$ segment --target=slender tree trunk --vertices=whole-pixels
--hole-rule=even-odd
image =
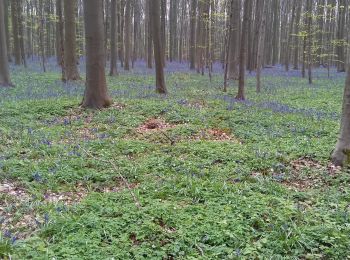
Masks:
[[[345,8],[346,8],[345,4],[345,0],[339,0],[338,13],[338,18],[337,39],[337,48],[336,46],[337,54],[337,68],[338,72],[344,72],[345,70],[345,47],[344,49],[345,43],[345,16],[346,12]]]
[[[294,49],[293,68],[294,70],[298,70],[299,66],[299,43],[300,21],[301,17],[302,3],[301,1],[297,1],[296,21],[295,23],[294,34]]]
[[[162,62],[163,60],[163,52],[158,50],[162,50],[161,38],[160,17],[160,0],[147,0],[151,2],[149,3],[150,7],[150,13],[153,37],[154,48],[154,52],[156,71],[156,92],[162,94],[166,94],[167,92],[164,76],[164,67]]]
[[[294,27],[295,15],[297,3],[300,0],[294,0],[293,2],[292,11],[292,15],[291,20],[289,26],[290,26],[289,30],[287,34],[286,44],[285,59],[285,70],[288,71],[289,71],[290,59],[290,51],[291,47],[290,44],[293,31]]]
[[[308,22],[307,22],[308,40],[308,76],[309,84],[312,84],[312,66],[313,62],[312,57],[312,19],[312,0],[307,0],[307,18]]]
[[[5,8],[4,1],[0,0],[0,87],[5,87],[12,86],[10,79],[8,63],[8,58],[7,49],[6,38],[5,17]]]
[[[12,0],[10,1],[11,5],[11,9],[12,25],[13,41],[14,45],[14,49],[15,65],[21,65],[21,52],[20,47],[19,30],[19,26],[18,21],[20,9],[19,11],[19,0]]]
[[[125,13],[125,64],[124,69],[126,70],[130,70],[130,61],[131,35],[131,1],[129,0],[127,0],[126,4]]]
[[[190,60],[190,69],[193,70],[195,69],[196,47],[196,31],[197,5],[197,0],[192,0],[191,2],[190,21],[190,52],[189,56]]]
[[[274,65],[278,62],[279,58],[279,41],[280,21],[280,0],[273,0],[273,10],[274,8],[273,17],[273,22],[274,20],[273,27],[273,44],[272,48],[273,50],[272,65]]]
[[[111,37],[110,35],[111,53],[110,71],[109,75],[112,76],[114,76],[118,74],[117,67],[117,45],[116,47],[117,39],[117,0],[111,0]]]
[[[64,26],[62,4],[62,0],[56,0],[56,49],[57,61],[58,65],[62,67],[62,66],[64,62]]]
[[[41,63],[43,71],[44,72],[46,72],[46,58],[45,54],[44,35],[44,27],[45,21],[43,11],[43,0],[39,0],[39,16],[38,14],[39,22],[39,26],[38,30],[39,38],[40,54],[41,56]]]
[[[105,54],[104,41],[103,18],[103,7],[100,1],[83,0],[84,8],[85,37],[86,43],[86,87],[82,106],[86,108],[99,109],[110,106],[112,102],[108,95],[105,73]]]
[[[258,1],[262,1],[262,3],[261,7],[263,11],[261,19],[259,26],[258,38],[257,55],[257,65],[256,63],[257,68],[256,79],[257,79],[256,88],[256,92],[260,94],[261,88],[261,77],[262,63],[264,46],[264,42],[266,25],[266,20],[267,8],[265,5],[265,0],[260,0]]]
[[[8,57],[9,62],[13,61],[12,60],[11,51],[10,39],[9,24],[9,14],[8,9],[9,11],[9,6],[8,1],[10,0],[4,0],[4,14],[5,24],[6,38],[6,42]]]
[[[348,65],[347,70],[347,77],[344,92],[343,99],[343,103],[341,123],[340,132],[339,136],[338,141],[332,155],[332,161],[335,165],[340,166],[347,166],[350,162],[350,65]]]
[[[150,12],[150,1],[146,0],[146,15],[145,13],[146,18],[145,23],[146,30],[147,54],[147,66],[148,68],[152,68],[153,56],[152,36],[152,30]]]
[[[230,39],[231,39],[228,43],[230,46],[229,50],[228,73],[228,78],[231,79],[238,79],[239,56],[240,32],[240,11],[241,9],[240,0],[233,0],[231,4],[231,9],[232,15],[230,20],[231,26],[230,32],[229,32],[231,35]]]
[[[252,0],[245,0],[244,5],[244,14],[242,28],[241,45],[240,49],[239,70],[239,84],[238,93],[236,97],[236,99],[240,100],[244,100],[245,98],[245,79],[246,59],[247,45],[248,35],[248,31],[249,25],[251,18],[250,16],[252,8]]]
[[[167,8],[167,1],[165,0],[161,0],[161,37],[163,57],[163,65],[165,68],[166,60],[166,48],[167,44],[166,37],[166,26]]]
[[[65,70],[65,74],[61,76],[63,76],[64,81],[72,81],[81,79],[78,70],[77,64],[76,45],[76,23],[75,19],[76,9],[77,4],[76,0],[64,0],[64,5],[65,27],[64,58]]]

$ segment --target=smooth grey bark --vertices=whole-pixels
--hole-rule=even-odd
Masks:
[[[131,1],[129,0],[127,0],[125,10],[125,52],[125,60],[124,69],[126,70],[130,70],[130,62],[131,36]]]
[[[118,74],[117,67],[117,0],[111,0],[111,26],[110,37],[111,53],[110,70],[109,74],[110,76],[114,76]]]
[[[193,0],[191,1],[190,20],[190,37],[189,41],[190,47],[189,49],[190,69],[193,70],[195,69],[196,47],[196,22],[197,4],[197,0]]]
[[[338,18],[337,39],[337,45],[336,49],[337,53],[337,68],[338,72],[344,72],[345,70],[345,17],[346,11],[345,0],[339,0],[338,13]]]
[[[261,88],[261,74],[263,58],[264,42],[265,35],[266,23],[267,6],[265,6],[265,0],[258,0],[261,1],[261,7],[263,10],[262,16],[260,21],[258,35],[257,49],[256,74],[256,92],[260,94]]]
[[[231,11],[232,15],[230,19],[230,37],[229,35],[230,41],[227,43],[231,46],[229,46],[228,69],[228,78],[231,79],[238,79],[239,54],[240,40],[240,23],[241,25],[240,8],[241,10],[240,0],[232,0],[231,5]]]
[[[5,6],[3,0],[0,0],[0,87],[5,87],[12,86],[10,79],[8,63],[8,57],[6,39],[6,35],[5,22],[4,17],[5,19],[4,10]]]
[[[85,40],[86,42],[86,87],[82,107],[86,108],[99,109],[110,106],[112,102],[107,93],[107,86],[105,72],[105,54],[103,22],[103,7],[100,1],[85,0],[83,1],[84,7]]]
[[[77,4],[76,0],[64,0],[64,8],[65,30],[64,53],[64,60],[65,68],[63,77],[62,77],[64,81],[72,81],[81,79],[78,70],[77,64],[76,45],[76,24],[75,17]]]
[[[347,77],[344,90],[343,101],[342,113],[340,131],[339,137],[336,145],[331,157],[332,162],[337,166],[347,166],[350,162],[350,64],[347,67]]]
[[[162,94],[166,94],[167,92],[164,75],[163,56],[161,38],[160,15],[160,0],[147,0],[151,2],[149,3],[150,7],[150,12],[151,22],[152,28],[154,49],[154,53],[156,72],[156,92]]]
[[[19,1],[17,0],[12,0],[10,1],[11,5],[11,15],[12,27],[13,43],[14,49],[13,47],[15,61],[15,65],[21,65],[21,52],[20,47],[19,30],[19,26],[18,21],[20,9],[19,11]]]
[[[251,19],[250,15],[252,11],[252,0],[245,0],[244,5],[244,12],[242,28],[241,44],[240,48],[239,69],[239,82],[238,93],[236,97],[236,99],[241,100],[245,100],[245,71],[246,67],[247,47],[248,35],[249,31],[248,30]]]

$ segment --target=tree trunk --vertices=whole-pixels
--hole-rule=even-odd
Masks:
[[[302,3],[301,1],[297,1],[296,21],[295,23],[294,30],[294,51],[293,64],[293,68],[294,70],[298,70],[299,66],[299,43],[300,21],[301,17]]]
[[[229,33],[231,34],[230,39],[231,40],[227,43],[231,46],[229,48],[228,73],[228,78],[231,79],[238,79],[238,75],[239,55],[240,31],[240,22],[241,24],[240,17],[240,0],[233,0],[231,4],[231,11],[232,15],[230,21],[231,25],[230,28],[231,28]]]
[[[294,27],[295,15],[297,5],[299,0],[294,0],[293,2],[292,11],[292,15],[291,20],[289,26],[289,30],[287,33],[286,43],[285,58],[285,70],[288,71],[289,71],[290,57],[290,51],[291,47],[290,44],[293,31]]]
[[[6,42],[6,34],[4,9],[5,9],[4,1],[0,0],[0,87],[5,87],[12,86],[10,79],[8,63],[7,45]]]
[[[11,5],[11,11],[12,25],[13,41],[14,45],[14,49],[15,65],[21,65],[21,52],[20,47],[19,30],[19,26],[18,22],[19,18],[19,11],[20,13],[19,6],[19,1],[17,0],[12,0],[10,1]]]
[[[44,72],[46,72],[46,58],[45,54],[44,35],[44,25],[45,21],[43,11],[43,0],[39,0],[39,8],[38,6],[39,12],[38,16],[39,22],[38,32],[39,38],[39,42],[41,59],[41,63],[43,71]]]
[[[166,64],[166,48],[167,44],[166,37],[166,26],[167,8],[167,1],[165,0],[161,0],[161,36],[163,61],[163,65],[165,68]]]
[[[161,40],[160,16],[160,0],[147,0],[151,2],[149,3],[150,7],[150,13],[152,28],[154,49],[154,53],[156,70],[156,92],[161,94],[165,94],[167,93],[166,84],[165,86],[164,72],[163,59],[162,54],[163,56]]]
[[[307,22],[308,40],[308,76],[309,84],[312,84],[312,66],[313,62],[312,57],[312,19],[312,0],[307,0],[307,18],[308,22]]]
[[[273,0],[273,10],[274,8],[273,17],[273,22],[274,20],[273,27],[273,43],[272,47],[273,53],[272,61],[272,65],[274,65],[278,62],[279,56],[279,41],[280,21],[280,0]]]
[[[107,93],[107,87],[105,73],[105,54],[104,41],[103,18],[103,7],[100,1],[83,0],[84,8],[85,37],[86,43],[86,87],[82,106],[85,108],[99,109],[110,106],[112,102]]]
[[[256,92],[260,94],[261,88],[261,77],[262,63],[264,46],[265,30],[266,26],[266,22],[267,6],[265,6],[265,0],[258,0],[262,2],[261,7],[263,11],[259,26],[257,52],[257,60],[256,64],[257,70],[256,77],[257,81],[256,86]]]
[[[58,65],[62,67],[63,69],[64,63],[64,26],[63,15],[62,0],[56,0],[56,18],[57,16],[56,23],[56,49],[57,61]]]
[[[244,100],[245,98],[245,83],[246,55],[247,49],[248,31],[249,26],[251,18],[250,16],[252,8],[252,0],[245,0],[244,5],[244,14],[242,28],[241,45],[240,49],[239,68],[239,84],[238,93],[236,97],[236,99],[240,100]]]
[[[76,5],[76,0],[64,0],[64,6],[65,28],[64,56],[65,72],[63,76],[63,81],[72,81],[81,79],[78,70],[77,64],[76,45],[76,24],[75,19],[76,9],[77,3]]]
[[[338,13],[338,19],[337,40],[337,48],[336,46],[337,54],[337,68],[338,72],[344,72],[345,70],[345,47],[344,49],[345,43],[345,33],[344,35],[345,29],[345,17],[346,11],[345,4],[345,0],[339,0]]]
[[[131,35],[131,1],[129,0],[127,0],[126,4],[125,13],[125,62],[124,69],[126,70],[130,70],[130,61]]]
[[[146,12],[145,17],[146,15],[145,24],[146,34],[147,56],[147,66],[148,68],[152,68],[153,56],[152,36],[152,30],[150,12],[151,12],[150,7],[150,1],[146,0]]]
[[[8,9],[9,11],[9,6],[8,1],[10,0],[4,0],[4,17],[5,21],[6,41],[8,57],[8,59],[11,63],[12,59],[11,54],[10,48],[11,50],[10,40],[9,23],[9,14]]]
[[[189,55],[190,63],[190,69],[193,70],[195,69],[195,60],[196,54],[195,56],[196,50],[196,22],[197,4],[197,0],[192,0],[191,2],[190,21],[190,44],[189,42],[190,46],[189,52],[190,51]]]
[[[347,166],[350,162],[350,65],[348,65],[347,70],[347,77],[344,92],[343,99],[343,103],[341,123],[340,132],[339,136],[338,141],[332,155],[332,162],[337,166]]]
[[[111,54],[110,71],[109,75],[112,76],[114,76],[118,74],[117,67],[117,44],[116,46],[117,40],[117,0],[111,0],[111,34],[110,39],[111,43]]]

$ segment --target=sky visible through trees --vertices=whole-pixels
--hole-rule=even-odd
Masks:
[[[232,259],[246,258],[345,259],[350,257],[349,218],[350,107],[350,0],[0,0],[0,259]]]

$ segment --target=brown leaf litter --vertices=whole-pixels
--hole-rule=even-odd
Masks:
[[[146,121],[136,129],[136,132],[139,133],[149,133],[170,129],[175,127],[177,125],[174,125],[167,123],[164,119],[160,118],[151,118]]]
[[[78,184],[73,191],[64,191],[60,192],[46,191],[41,199],[31,195],[17,183],[5,182],[7,183],[0,183],[0,232],[5,232],[9,231],[13,232],[18,239],[22,239],[31,235],[40,225],[46,221],[43,216],[38,216],[32,206],[33,202],[46,203],[51,203],[55,204],[62,203],[66,206],[69,206],[80,203],[89,193],[91,189],[89,189],[82,184]],[[127,188],[122,182],[118,180],[115,186],[103,187],[93,187],[91,191],[101,193],[116,193],[121,192]],[[129,188],[134,189],[140,184],[138,183],[132,183]]]
[[[327,181],[324,177],[330,176],[334,176],[341,172],[341,167],[337,167],[330,163],[328,165],[324,165],[317,161],[311,158],[307,157],[301,157],[301,158],[294,160],[290,162],[291,169],[291,173],[290,177],[286,180],[282,182],[285,185],[290,188],[295,189],[300,191],[304,191],[310,189],[321,188],[325,188],[327,185]],[[303,172],[310,172],[311,174],[302,175]],[[328,176],[323,176],[325,174]]]

